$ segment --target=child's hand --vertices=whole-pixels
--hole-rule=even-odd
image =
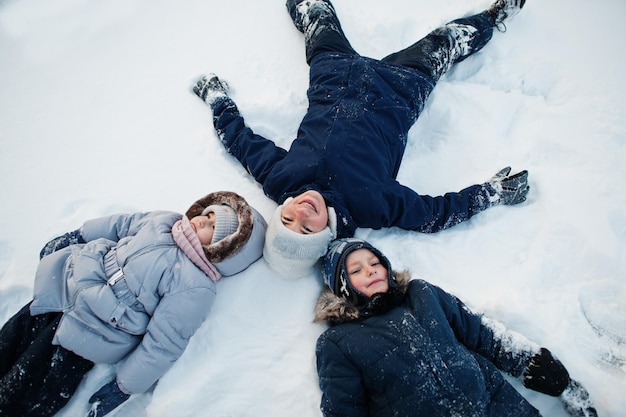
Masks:
[[[40,254],[40,259],[56,251],[64,248],[73,244],[79,244],[86,243],[82,236],[80,228],[78,229],[55,238],[50,241],[41,249]]]
[[[496,204],[512,205],[521,203],[525,201],[529,190],[528,181],[528,171],[525,170],[510,176],[511,167],[506,167],[498,172],[487,184],[492,187],[495,192],[499,197],[499,199]]]
[[[578,381],[570,380],[570,383],[560,397],[564,407],[571,416],[576,417],[597,417],[597,412],[590,398],[589,394],[583,386]]]
[[[560,361],[554,357],[549,350],[545,348],[541,348],[540,352],[534,355],[531,359],[529,364],[523,373],[523,383],[525,387],[548,395],[555,396],[561,395],[570,382],[569,373]]]
[[[193,92],[201,98],[205,102],[210,105],[219,97],[226,97],[228,93],[229,87],[226,82],[221,80],[214,74],[209,74],[202,77],[193,88]]]
[[[131,396],[121,391],[115,379],[99,389],[89,400],[91,404],[91,408],[87,416],[88,417],[96,417],[105,416],[127,400]]]

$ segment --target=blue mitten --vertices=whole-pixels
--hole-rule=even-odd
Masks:
[[[40,259],[58,250],[66,247],[73,244],[81,244],[86,242],[82,236],[80,229],[77,229],[55,238],[50,241],[44,246],[40,252]]]
[[[103,417],[112,411],[127,400],[131,396],[121,391],[115,379],[99,389],[89,400],[91,407],[87,417]]]

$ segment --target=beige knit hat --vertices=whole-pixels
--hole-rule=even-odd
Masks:
[[[223,204],[221,205],[210,205],[202,211],[201,215],[205,216],[212,212],[215,214],[215,223],[213,236],[211,242],[211,244],[218,242],[236,231],[238,226],[238,219],[234,210],[228,205]]]

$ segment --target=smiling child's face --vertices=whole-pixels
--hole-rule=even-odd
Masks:
[[[323,197],[319,192],[313,190],[309,190],[295,197],[282,207],[281,221],[288,229],[301,234],[308,234],[317,233],[325,229],[328,223],[328,210]]]
[[[351,252],[346,258],[345,264],[349,279],[353,287],[360,292],[370,298],[377,293],[383,293],[388,291],[388,272],[386,267],[382,264],[377,256],[368,249],[362,248]]]

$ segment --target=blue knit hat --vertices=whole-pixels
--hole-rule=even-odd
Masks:
[[[384,254],[367,242],[363,240],[355,238],[336,239],[331,243],[322,263],[322,277],[324,282],[334,294],[351,302],[356,306],[360,306],[366,304],[369,298],[364,294],[359,291],[351,284],[346,268],[346,259],[349,254],[359,249],[367,249],[374,253],[381,263],[387,270],[388,274],[389,288],[395,288],[397,285],[391,269],[391,265],[388,259]]]

